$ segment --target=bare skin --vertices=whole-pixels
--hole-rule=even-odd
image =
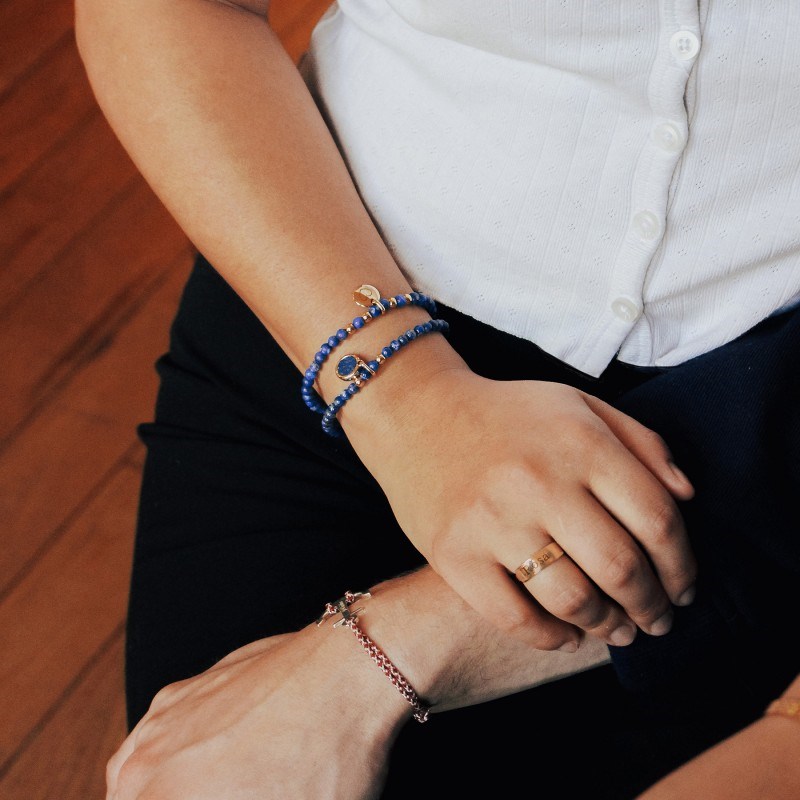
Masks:
[[[616,645],[631,642],[638,627],[657,636],[670,630],[672,603],[688,602],[697,569],[676,501],[692,497],[691,483],[672,466],[665,443],[638,423],[570,387],[552,383],[488,381],[472,373],[442,335],[428,337],[385,365],[380,378],[341,412],[341,422],[358,455],[383,488],[406,534],[435,570],[492,623],[540,648],[576,647],[582,630]],[[245,6],[199,0],[77,0],[76,36],[94,91],[110,123],[148,181],[189,236],[255,312],[297,366],[305,370],[322,341],[354,315],[350,292],[366,281],[393,295],[412,288],[388,251],[356,191],[338,151],[300,75],[264,19],[266,4],[253,2]],[[512,572],[528,556],[555,539],[568,554],[524,588]],[[360,352],[373,353],[388,338],[381,319],[358,334]],[[321,370],[320,391],[328,400],[342,388],[331,370]],[[424,310],[403,308],[403,328],[427,318]],[[409,464],[414,463],[421,477],[409,492]],[[418,508],[434,509],[436,513],[419,516]]]

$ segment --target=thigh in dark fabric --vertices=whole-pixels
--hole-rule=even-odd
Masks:
[[[216,273],[200,258],[187,286],[171,331],[170,350],[157,364],[161,380],[154,422],[139,426],[147,451],[140,501],[129,609],[126,676],[131,724],[145,712],[154,693],[164,685],[200,672],[235,648],[262,637],[300,628],[316,617],[326,601],[414,567],[422,561],[397,526],[382,493],[346,444],[323,435],[317,417],[306,410],[299,396],[299,373]]]

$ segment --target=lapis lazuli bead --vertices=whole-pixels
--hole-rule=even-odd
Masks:
[[[323,364],[327,357],[327,356],[320,351],[316,353],[314,357],[314,361],[319,364]]]
[[[361,317],[357,317],[353,319],[353,323],[352,323],[354,328],[358,329],[362,328],[365,324],[365,320]]]
[[[416,338],[416,334],[417,335],[413,329],[410,329],[405,332],[405,336],[408,340],[412,340]]]
[[[434,329],[431,322],[425,322],[427,323],[423,323],[423,328],[426,333],[430,332]]]
[[[403,295],[397,295],[395,298],[396,301],[398,306],[405,306],[408,302],[405,296]]]
[[[321,345],[320,350],[319,352],[325,355],[329,355],[332,349],[332,348],[329,344],[325,343]]]
[[[396,340],[392,340],[390,344],[391,348],[395,351],[399,350],[401,346],[398,340],[394,339]]]
[[[414,330],[417,335],[421,335],[424,334],[424,329],[422,324],[419,324],[414,327]]]
[[[337,409],[341,407],[344,403],[344,402],[340,396],[338,396],[332,401],[332,406],[336,408]]]
[[[340,341],[344,341],[347,338],[348,334],[347,330],[343,328],[338,330],[337,329],[336,336]]]
[[[374,372],[376,372],[379,368],[379,362],[375,360],[372,360],[368,362],[368,364],[369,368]]]
[[[402,347],[406,345],[408,341],[407,337],[403,334],[401,334],[398,338],[398,341]]]
[[[311,369],[307,369],[304,375],[306,380],[313,383],[316,377],[317,373],[311,370]]]
[[[375,307],[376,306],[371,306],[368,311],[368,312],[372,318],[373,316],[373,318],[377,316],[381,313],[379,308]]]
[[[339,339],[335,336],[331,336],[327,341],[328,346],[332,348],[335,348],[339,343]]]
[[[336,370],[338,375],[343,378],[353,373],[358,363],[356,357],[351,355],[349,355],[344,357],[338,362]]]
[[[389,309],[391,306],[389,300],[385,298],[381,298],[380,301],[381,305],[385,308]]]
[[[394,351],[391,347],[387,346],[386,346],[382,348],[381,353],[385,358],[389,358],[393,355]]]

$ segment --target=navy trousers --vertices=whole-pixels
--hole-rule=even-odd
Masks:
[[[597,380],[576,371],[527,342],[495,330],[452,309],[439,306],[440,316],[450,321],[449,340],[476,372],[494,379],[540,379],[570,384],[604,399],[660,433],[696,487],[696,497],[681,506],[699,562],[698,596],[693,606],[677,609],[673,632],[659,639],[640,634],[632,646],[612,649],[612,664],[490,703],[436,715],[425,725],[407,724],[393,752],[385,798],[408,797],[429,774],[443,774],[451,791],[468,791],[488,780],[501,798],[527,788],[544,798],[579,794],[612,800],[630,798],[679,764],[755,719],[800,669],[791,655],[800,609],[800,531],[797,512],[800,487],[800,310],[768,318],[737,340],[674,368],[638,368],[615,361]],[[172,326],[169,350],[157,363],[160,385],[154,419],[138,428],[147,452],[140,499],[127,628],[126,681],[129,725],[135,725],[160,687],[202,671],[236,647],[262,637],[303,627],[346,589],[363,588],[423,563],[400,529],[381,490],[345,440],[329,438],[300,399],[300,374],[247,307],[204,258],[199,255]],[[355,512],[371,524],[351,524]]]

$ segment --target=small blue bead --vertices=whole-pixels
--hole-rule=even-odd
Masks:
[[[392,340],[390,344],[391,348],[395,351],[399,350],[401,346],[398,340]]]
[[[345,394],[349,397],[351,397],[359,391],[359,387],[353,383],[345,390]]]
[[[312,383],[315,379],[317,373],[309,369],[305,371],[304,376],[305,381]]]
[[[344,329],[339,329],[336,333],[336,337],[341,341],[345,340],[348,336],[348,332]]]
[[[319,352],[325,355],[329,355],[332,349],[332,348],[329,344],[325,343],[321,345],[320,350]]]
[[[314,361],[319,364],[320,364],[324,363],[326,359],[326,355],[321,352],[321,351],[316,353],[314,357]]]
[[[382,305],[388,310],[391,308],[389,300],[385,298],[381,298],[380,301],[381,305]]]
[[[376,306],[371,306],[368,311],[368,312],[372,318],[373,316],[373,318],[377,316],[381,313],[379,308],[375,307]]]
[[[371,376],[369,372],[366,368],[360,367],[357,374],[359,378],[363,379],[367,379]]]
[[[404,334],[407,339],[411,340],[415,339],[417,335],[415,331],[413,329],[409,329]]]
[[[408,342],[409,341],[405,335],[401,334],[398,338],[398,342],[399,342],[401,346],[405,346]]]
[[[404,306],[407,304],[407,300],[404,295],[397,295],[395,298],[396,301],[398,306]]]
[[[338,346],[339,342],[338,338],[336,336],[332,336],[328,338],[327,343],[329,347],[334,348]]]
[[[432,323],[433,322],[429,321],[425,323],[423,323],[423,328],[425,333],[430,333],[433,328]]]
[[[375,372],[378,370],[380,365],[378,361],[374,360],[372,360],[368,362],[368,366]]]
[[[419,303],[423,296],[418,292],[414,291],[413,290],[410,294],[413,302],[416,303],[414,304]]]
[[[340,409],[344,402],[341,398],[342,397],[337,396],[333,401],[331,405],[336,409]]]
[[[386,346],[382,348],[381,353],[385,358],[389,358],[393,355],[394,351],[391,347],[387,346]]]
[[[418,335],[423,335],[424,333],[424,329],[422,325],[423,324],[419,324],[414,327],[414,332]]]
[[[353,325],[356,329],[360,329],[361,328],[365,325],[365,321],[362,317],[358,317],[353,320]]]

